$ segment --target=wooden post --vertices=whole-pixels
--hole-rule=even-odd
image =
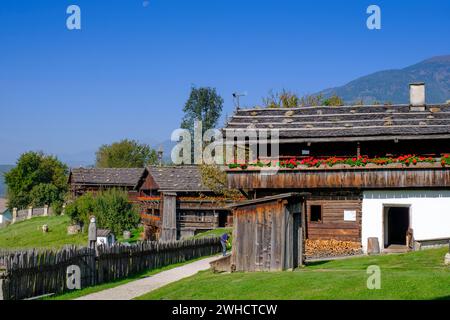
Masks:
[[[177,239],[176,212],[177,193],[163,193],[163,205],[162,224],[161,241],[173,241]]]
[[[13,208],[12,219],[12,223],[15,223],[17,218],[17,210],[18,210],[17,208]]]
[[[4,295],[3,291],[4,292],[3,288],[4,284],[4,281],[1,277],[0,279],[0,301],[4,300]]]
[[[302,221],[298,230],[298,267],[300,267],[304,265],[304,245],[303,236],[303,232]]]
[[[361,154],[361,149],[360,142],[357,142],[357,156],[358,158]]]

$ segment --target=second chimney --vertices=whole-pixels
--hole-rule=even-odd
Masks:
[[[425,83],[421,82],[423,83],[411,83],[410,86],[410,107],[411,111],[424,111],[425,109]]]

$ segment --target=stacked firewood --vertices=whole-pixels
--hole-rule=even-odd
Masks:
[[[349,241],[327,240],[311,240],[307,239],[305,245],[305,252],[306,256],[310,258],[333,257],[341,256],[356,255],[361,253],[361,247],[360,243],[356,242]]]

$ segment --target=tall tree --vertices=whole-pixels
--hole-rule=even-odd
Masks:
[[[199,88],[193,87],[188,100],[183,108],[184,116],[181,124],[181,128],[190,130],[192,135],[194,127],[194,121],[202,121],[202,130],[203,132],[216,126],[220,117],[223,107],[223,98],[217,93],[215,88],[205,87],[201,87]]]
[[[54,205],[62,202],[67,191],[67,183],[68,169],[66,165],[59,161],[56,157],[43,154],[42,152],[27,152],[20,156],[15,167],[5,174],[5,182],[7,186],[8,202],[9,208],[24,208],[30,205]]]
[[[101,168],[140,168],[149,165],[156,164],[158,160],[157,152],[146,144],[142,144],[134,140],[125,139],[119,142],[112,143],[111,145],[104,145],[100,147],[96,154],[96,167]]]

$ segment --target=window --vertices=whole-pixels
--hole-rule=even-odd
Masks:
[[[322,222],[322,206],[320,205],[311,205],[310,208],[310,222]]]

